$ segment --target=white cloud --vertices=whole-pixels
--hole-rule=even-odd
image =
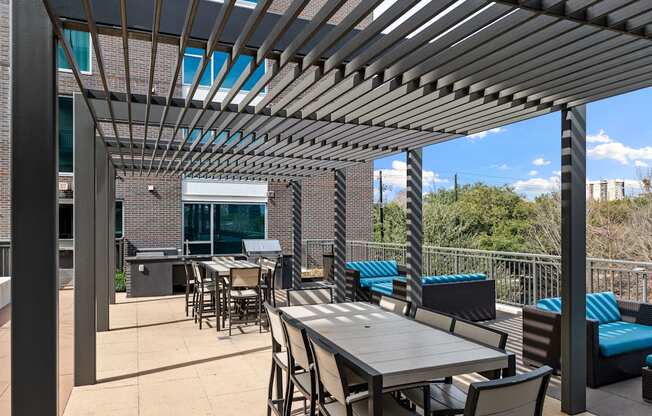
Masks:
[[[532,170],[528,172],[528,175],[531,176],[535,176],[539,173],[538,172],[537,170]]]
[[[635,160],[634,164],[635,164],[636,167],[649,167],[649,164],[643,161],[639,160]]]
[[[473,139],[482,139],[484,138],[490,134],[497,134],[506,131],[506,129],[501,127],[497,127],[499,128],[495,128],[488,130],[472,134],[467,136],[468,138]]]
[[[550,164],[551,162],[547,160],[546,160],[542,157],[541,157],[534,159],[532,162],[533,165],[538,166],[546,166]]]
[[[524,194],[529,197],[534,197],[541,194],[557,191],[559,188],[559,178],[556,176],[552,176],[548,178],[532,178],[525,180],[518,180],[512,184],[516,192]]]
[[[556,170],[552,172],[553,174],[553,175],[557,176],[561,176],[561,172],[560,170]]]
[[[594,135],[589,134],[586,139],[587,143],[610,143],[612,140],[605,132],[603,129],[600,129],[598,133]]]
[[[505,163],[504,163],[500,165],[495,166],[497,167],[497,169],[501,170],[505,171],[503,170],[508,170],[511,168]]]
[[[394,188],[402,189],[406,187],[407,175],[407,165],[404,161],[394,160],[391,169],[386,169],[374,170],[374,179],[378,180],[380,171],[382,170],[383,174],[383,183],[391,186]],[[422,174],[424,190],[427,190],[429,186],[440,183],[447,183],[449,179],[442,178],[436,173],[430,170],[424,169]]]

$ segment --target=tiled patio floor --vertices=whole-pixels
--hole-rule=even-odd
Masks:
[[[111,331],[98,334],[98,385],[74,388],[65,413],[66,416],[89,415],[109,415],[113,416],[132,415],[265,415],[266,388],[269,376],[270,354],[270,339],[268,333],[259,334],[255,327],[249,327],[246,333],[235,332],[231,338],[224,332],[217,334],[213,327],[205,327],[201,332],[191,318],[186,318],[183,307],[183,297],[149,298],[128,299],[118,295],[118,304],[111,306]],[[546,403],[545,416],[560,415],[560,403],[550,397]],[[460,378],[461,383],[469,382],[468,378]]]

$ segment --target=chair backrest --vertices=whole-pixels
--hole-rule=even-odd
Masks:
[[[312,305],[321,304],[332,303],[333,296],[332,295],[332,288],[328,287],[323,288],[297,289],[291,289],[287,290],[287,298],[288,306]]]
[[[281,319],[286,339],[286,343],[288,354],[289,369],[297,365],[305,370],[309,370],[312,363],[312,359],[305,329],[294,324],[291,320],[287,318],[285,314],[281,314]]]
[[[230,288],[244,287],[251,288],[259,286],[261,270],[260,267],[252,267],[248,268],[230,268]]]
[[[427,309],[419,307],[416,310],[414,319],[417,321],[429,326],[446,331],[450,332],[452,330],[455,319],[454,317]]]
[[[323,274],[324,280],[330,283],[334,282],[334,254],[323,254]]]
[[[194,275],[195,280],[200,283],[204,281],[203,280],[204,274],[200,267],[198,262],[194,261],[192,263],[192,268]]]
[[[191,264],[188,260],[184,260],[184,267],[186,278],[186,285],[187,285],[194,281],[195,277],[193,269]]]
[[[531,416],[541,416],[549,380],[553,370],[546,365],[531,372],[501,379],[475,383],[470,385],[464,412],[464,416],[512,416],[516,415]]]
[[[491,347],[504,350],[507,342],[508,334],[504,332],[482,325],[457,319],[454,323],[453,328],[453,333]]]
[[[402,300],[386,296],[381,296],[379,303],[379,306],[383,309],[392,312],[404,315],[407,315],[409,311],[409,306],[410,306],[409,302]]]
[[[318,339],[310,336],[310,343],[314,358],[315,366],[319,388],[319,400],[323,401],[323,392],[324,388],[334,398],[342,404],[346,404],[347,390],[347,382],[343,371],[341,371],[341,366],[339,356]]]
[[[269,326],[271,334],[273,339],[283,350],[286,346],[286,341],[283,328],[283,325],[281,321],[281,312],[268,303],[266,302],[264,305],[268,316]]]
[[[263,268],[269,269],[273,271],[275,269],[277,261],[272,260],[264,257],[260,257],[258,260],[258,264]]]

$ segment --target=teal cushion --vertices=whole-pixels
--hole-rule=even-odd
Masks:
[[[361,278],[360,281],[360,287],[365,288],[370,288],[374,285],[372,284],[383,283],[392,283],[396,276],[392,276],[388,277],[373,277]]]
[[[359,261],[355,262],[347,262],[345,268],[360,271],[360,278],[379,277],[390,277],[398,275],[398,265],[396,261]]]
[[[452,283],[474,281],[482,280],[486,280],[486,275],[479,273],[469,274],[445,275],[431,276],[426,276],[422,278],[423,284],[431,284]]]
[[[586,316],[588,319],[595,320],[602,324],[619,321],[621,320],[621,316],[615,296],[612,292],[601,292],[601,293],[586,294]],[[547,310],[552,312],[561,313],[561,298],[546,298],[538,301],[536,305],[539,309]]]
[[[586,294],[586,299],[587,317],[590,319],[596,320],[601,324],[619,321],[621,320],[621,315],[615,295],[611,292],[603,292],[599,293]]]
[[[649,326],[619,321],[599,325],[599,347],[601,355],[607,357],[648,348],[652,348],[652,326]]]
[[[372,284],[371,289],[372,291],[385,295],[390,295],[390,297],[393,293],[393,283],[391,282],[385,282],[383,283],[376,283]]]
[[[646,365],[650,368],[652,368],[652,354],[651,354],[646,357]]]

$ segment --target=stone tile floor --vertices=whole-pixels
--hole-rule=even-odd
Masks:
[[[98,381],[97,385],[74,388],[65,412],[66,416],[89,415],[109,415],[113,416],[134,415],[265,415],[266,391],[269,374],[271,348],[269,333],[258,333],[257,327],[250,327],[242,331],[235,331],[230,338],[225,331],[217,333],[214,327],[206,326],[200,331],[191,318],[185,316],[182,296],[128,299],[118,295],[118,303],[111,306],[111,331],[98,334]],[[548,397],[544,414],[548,416],[561,415],[559,401]],[[460,377],[457,381],[465,385],[473,379],[469,377]]]

